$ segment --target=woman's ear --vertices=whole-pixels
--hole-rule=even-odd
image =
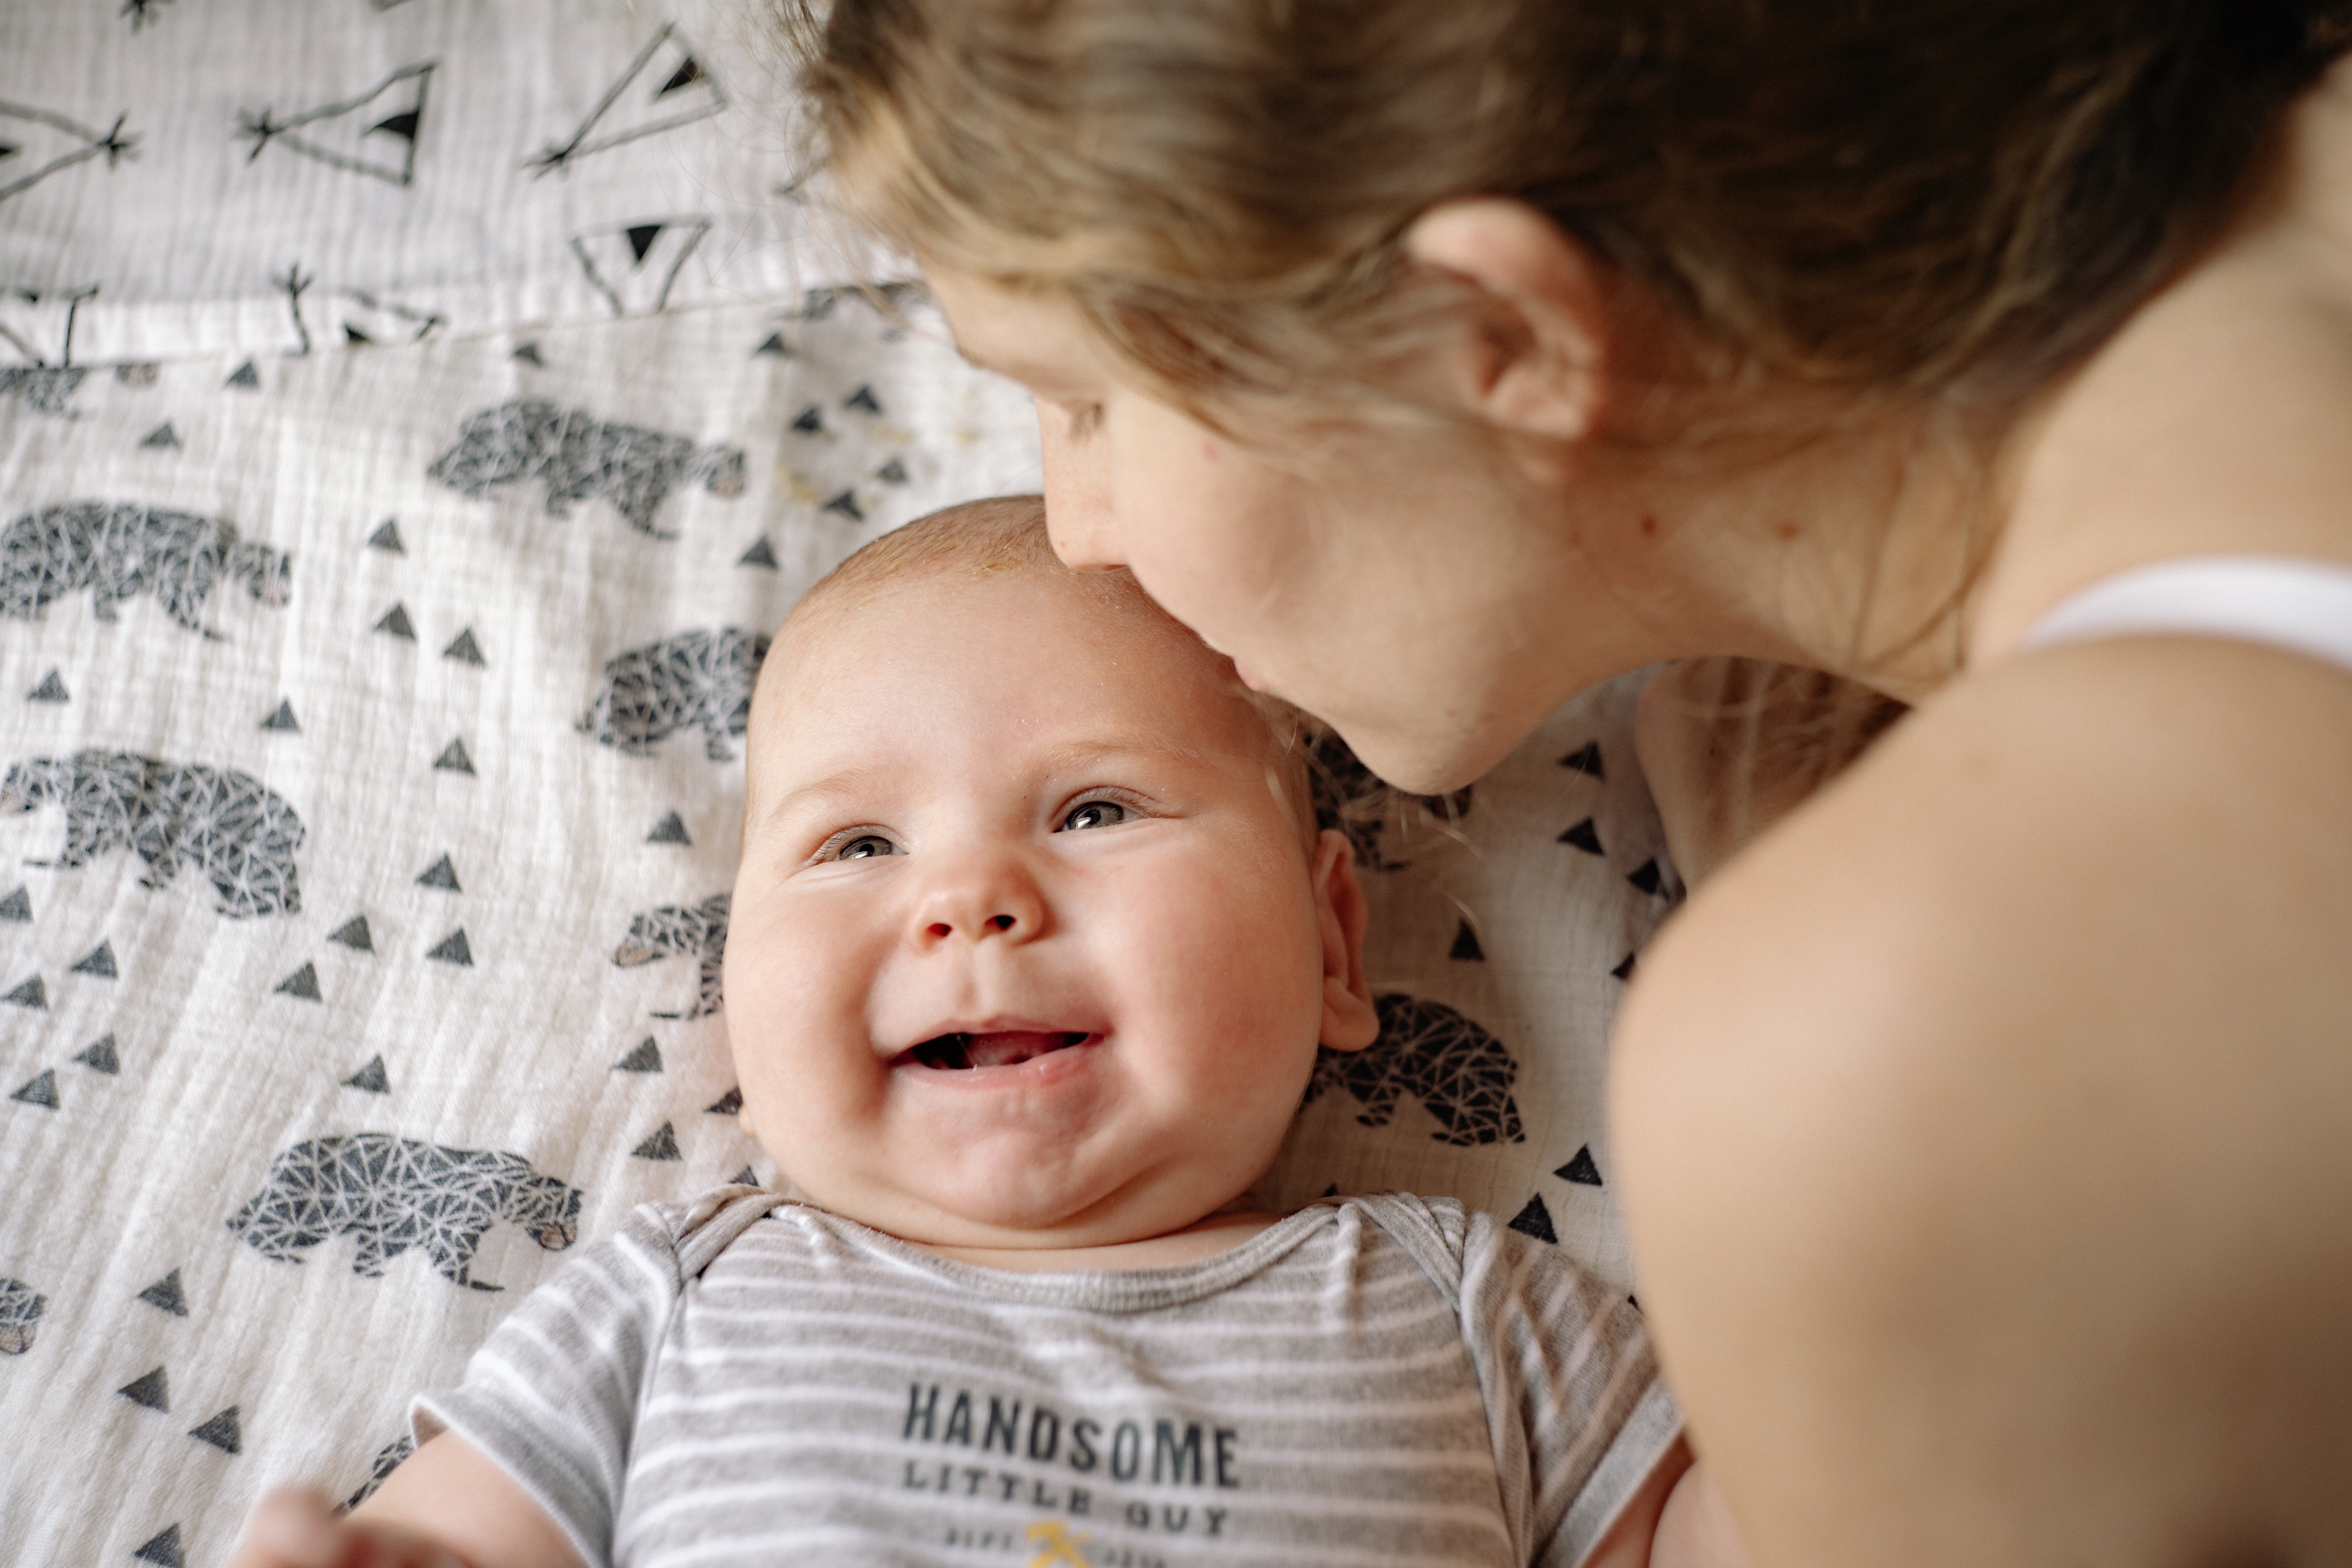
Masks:
[[[1608,299],[1599,265],[1586,249],[1532,205],[1498,196],[1444,201],[1423,213],[1404,234],[1404,250],[1419,265],[1450,275],[1475,290],[1453,392],[1487,422],[1520,435],[1555,442],[1580,440],[1593,432],[1601,412],[1604,359],[1609,339]]]
[[[1369,915],[1362,889],[1354,871],[1352,847],[1344,833],[1326,828],[1318,837],[1310,867],[1321,930],[1324,966],[1320,1046],[1338,1051],[1357,1051],[1370,1046],[1378,1037],[1381,1028],[1363,967],[1362,948]]]

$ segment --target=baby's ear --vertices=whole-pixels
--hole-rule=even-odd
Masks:
[[[1344,833],[1326,828],[1318,837],[1309,867],[1321,929],[1324,969],[1320,1046],[1337,1051],[1361,1051],[1377,1038],[1380,1027],[1364,970],[1362,952],[1368,919],[1367,904],[1354,868],[1352,847]]]

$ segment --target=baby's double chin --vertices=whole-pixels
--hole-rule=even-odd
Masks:
[[[1062,1194],[1040,1194],[1027,1203],[1017,1198],[980,1208],[926,1205],[932,1212],[909,1221],[905,1229],[881,1226],[904,1239],[949,1255],[1002,1253],[1045,1259],[1054,1254],[1147,1242],[1183,1229],[1214,1210],[1194,1213],[1197,1202],[1171,1202],[1167,1192],[1139,1191],[1131,1184],[1070,1212],[1059,1212]]]
[[[930,1247],[1030,1254],[1142,1242],[1191,1225],[1215,1207],[1216,1178],[1188,1168],[1179,1169],[1132,1141],[1152,1142],[1147,1130],[1134,1129],[1113,1148],[1091,1147],[1081,1138],[1055,1139],[1048,1149],[969,1150],[967,1159],[925,1160],[921,1168],[894,1160],[869,1167],[839,1205],[818,1197],[819,1204],[906,1241]]]

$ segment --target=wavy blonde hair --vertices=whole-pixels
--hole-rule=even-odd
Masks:
[[[2285,104],[2347,44],[2343,0],[769,0],[812,115],[814,150],[861,215],[920,256],[993,279],[1066,293],[1114,350],[1161,384],[1187,395],[1377,385],[1381,367],[1455,297],[1404,260],[1400,237],[1416,216],[1448,198],[1491,194],[1528,201],[1651,297],[1722,365],[1868,392],[2019,395],[2074,364],[2213,237],[2243,194]]]

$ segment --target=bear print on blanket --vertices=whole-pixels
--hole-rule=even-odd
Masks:
[[[604,744],[634,755],[648,754],[667,737],[692,726],[703,731],[708,757],[720,763],[733,760],[732,739],[745,732],[754,680],[770,647],[770,637],[734,628],[688,631],[612,657],[603,667],[604,684],[578,727]]]
[[[478,500],[500,485],[536,479],[545,480],[547,515],[568,519],[572,505],[603,496],[636,530],[657,538],[676,538],[656,527],[655,516],[670,492],[685,481],[698,480],[713,494],[732,498],[745,487],[744,453],[738,447],[719,445],[700,449],[689,439],[639,426],[600,420],[590,411],[525,398],[478,411],[465,420],[457,443],[428,467],[428,476]]]
[[[37,1326],[46,1306],[46,1299],[23,1282],[14,1279],[0,1279],[0,1354],[18,1355],[26,1352],[34,1342]]]
[[[1344,1089],[1366,1107],[1358,1122],[1370,1128],[1389,1125],[1400,1097],[1410,1093],[1444,1126],[1433,1138],[1462,1147],[1524,1141],[1519,1112],[1511,1093],[1516,1081],[1516,1063],[1500,1042],[1473,1020],[1440,1003],[1401,994],[1384,994],[1374,999],[1381,1031],[1372,1047],[1350,1054],[1321,1049],[1301,1106],[1310,1104],[1329,1089]]]
[[[499,1219],[521,1226],[543,1249],[562,1250],[574,1243],[583,1193],[555,1177],[541,1175],[520,1154],[455,1149],[376,1132],[306,1140],[274,1157],[261,1190],[226,1223],[266,1257],[299,1264],[299,1252],[341,1233],[357,1237],[353,1273],[379,1279],[392,1258],[413,1247],[425,1250],[438,1273],[456,1284],[489,1291],[502,1288],[470,1279],[468,1266],[483,1237]]]
[[[52,804],[66,811],[66,842],[54,860],[27,862],[62,869],[83,868],[98,856],[126,850],[137,853],[149,868],[142,885],[160,890],[184,866],[192,865],[214,885],[218,913],[237,919],[299,912],[300,903],[295,853],[304,842],[305,826],[290,804],[246,773],[195,764],[178,764],[135,753],[90,750],[65,758],[31,758],[13,763],[0,779],[0,812],[29,812]]]
[[[697,1004],[687,1012],[654,1012],[655,1017],[695,1019],[720,1011],[722,1003],[722,973],[731,892],[720,892],[694,906],[661,906],[635,915],[625,940],[614,952],[612,962],[617,966],[636,967],[666,957],[692,954],[700,959]]]
[[[189,630],[217,637],[202,624],[205,600],[221,574],[244,581],[252,598],[276,607],[288,602],[290,556],[258,542],[241,541],[230,521],[132,502],[88,500],[53,505],[16,518],[0,535],[0,611],[16,619],[42,618],[47,603],[85,587],[91,592],[94,613],[102,620],[114,620],[118,602],[151,591],[173,622]]]
[[[11,366],[0,368],[0,400],[16,395],[38,413],[71,417],[71,396],[89,373],[85,366]]]

